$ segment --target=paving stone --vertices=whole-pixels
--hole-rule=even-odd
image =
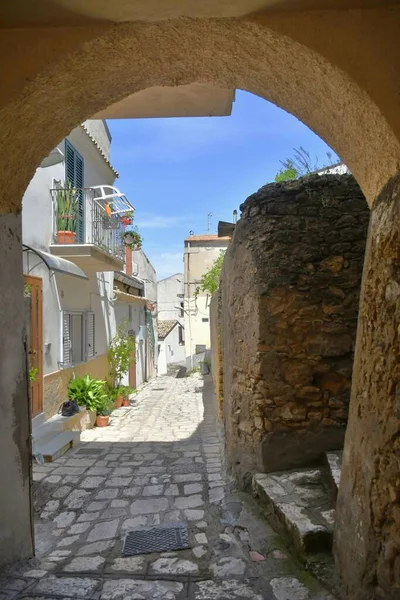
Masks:
[[[211,504],[216,504],[222,501],[225,495],[223,487],[214,487],[216,488],[212,488],[209,492],[209,500]]]
[[[63,570],[66,572],[81,572],[83,573],[91,571],[98,571],[102,566],[105,562],[105,558],[98,556],[92,557],[83,557],[75,558],[70,562],[63,566]]]
[[[106,551],[112,548],[115,544],[115,540],[108,540],[106,541],[98,541],[94,543],[84,545],[78,550],[77,555],[81,556],[93,554],[98,554]]]
[[[82,508],[86,501],[91,495],[91,493],[84,490],[77,489],[77,490],[72,491],[64,501],[65,506],[71,509],[77,509]]]
[[[207,551],[203,546],[200,546],[193,548],[192,551],[195,557],[199,559],[203,557],[206,553],[207,555]]]
[[[241,559],[233,557],[223,557],[216,563],[210,565],[210,570],[214,575],[215,577],[220,578],[232,577],[233,576],[243,577],[246,569],[246,563]]]
[[[81,482],[80,487],[88,489],[94,489],[100,487],[104,482],[106,478],[101,476],[98,476],[94,477],[87,477]]]
[[[76,542],[78,539],[79,541],[79,535],[74,535],[76,536],[71,536],[63,538],[57,545],[57,547],[65,547],[70,546]]]
[[[119,467],[113,470],[113,476],[123,476],[132,475],[133,469],[129,467]]]
[[[203,499],[201,495],[194,495],[190,496],[184,497],[179,497],[174,500],[174,505],[179,509],[184,509],[195,508],[203,505],[204,503]]]
[[[159,498],[154,498],[142,499],[134,501],[131,506],[130,511],[132,515],[136,515],[156,513],[164,511],[168,508],[168,499],[163,497]]]
[[[28,578],[39,579],[47,575],[48,574],[46,570],[37,569],[33,569],[23,573],[23,576]]]
[[[123,571],[136,574],[144,572],[146,568],[147,564],[143,556],[136,556],[134,557],[117,558],[113,562],[110,568],[114,571]]]
[[[96,500],[108,500],[117,498],[119,491],[116,489],[109,488],[111,489],[107,489],[101,490],[96,494],[95,499]]]
[[[98,583],[97,579],[85,578],[80,578],[60,577],[50,576],[40,580],[34,588],[35,593],[54,594],[60,596],[63,598],[87,598],[91,595]]]
[[[83,513],[79,516],[77,521],[79,522],[94,521],[100,518],[100,512],[93,512],[91,513]]]
[[[45,483],[54,484],[58,483],[60,482],[62,478],[61,475],[50,475],[52,476],[48,476],[45,480]]]
[[[217,581],[208,580],[199,582],[194,585],[194,600],[260,600],[264,600],[264,596],[258,594],[250,587],[248,583],[234,580],[232,581],[227,580],[223,581]],[[289,596],[286,600],[293,600]]]
[[[103,512],[101,516],[102,519],[108,519],[112,518],[119,517],[127,516],[127,510],[123,508],[109,508]]]
[[[132,480],[132,477],[115,477],[113,478],[107,479],[105,483],[106,487],[119,487],[123,488],[128,487]]]
[[[147,517],[143,515],[144,516],[139,516],[132,518],[127,519],[122,522],[121,528],[122,530],[126,530],[135,529],[136,527],[145,526],[147,525]]]
[[[123,508],[129,506],[129,502],[128,500],[116,499],[111,501],[111,508]]]
[[[87,506],[86,510],[90,512],[94,511],[98,511],[103,509],[107,506],[108,502],[106,501],[94,501],[96,502],[92,502]]]
[[[163,495],[164,487],[163,485],[151,485],[149,486],[145,486],[143,489],[142,495],[145,496],[159,496]]]
[[[290,600],[309,600],[309,595],[308,590],[298,579],[291,577],[282,577],[278,578],[275,578],[270,581],[270,584],[275,596],[276,600],[286,600],[290,598]]]
[[[164,493],[165,496],[178,496],[179,494],[179,490],[177,485],[175,484],[171,484],[167,486]]]
[[[115,537],[118,527],[119,523],[118,519],[111,521],[107,521],[96,523],[93,528],[89,533],[87,538],[87,542],[93,542],[99,540],[109,539]]]
[[[54,522],[58,528],[62,528],[70,526],[72,524],[76,517],[76,513],[74,512],[63,512],[59,514],[54,518]]]
[[[69,494],[71,492],[72,488],[69,486],[62,486],[56,489],[55,489],[51,496],[54,498],[63,498]]]
[[[141,488],[137,486],[133,487],[131,487],[123,490],[121,494],[125,497],[133,497],[138,496],[141,490]]]
[[[208,525],[207,524],[205,521],[198,521],[200,522],[196,523],[196,527],[202,529],[206,529]]]
[[[204,518],[204,510],[186,509],[184,512],[186,518],[191,521],[195,521],[200,520]]]
[[[130,579],[107,580],[103,586],[100,595],[100,600],[176,600],[183,590],[183,583],[167,581],[146,581]]]
[[[52,500],[47,502],[44,508],[44,512],[49,513],[53,513],[57,511],[59,507],[60,503],[60,501],[58,500]]]
[[[200,534],[195,534],[195,538],[197,543],[201,545],[203,544],[207,544],[208,542],[206,535],[203,533],[198,533]]]
[[[151,564],[150,569],[153,573],[174,575],[197,574],[199,569],[197,564],[191,561],[183,559],[173,558],[158,558],[155,562]]]
[[[77,523],[73,525],[72,526],[68,531],[67,533],[70,535],[75,535],[83,533],[85,533],[91,525],[90,522],[85,522],[81,523]]]
[[[199,473],[185,473],[183,474],[176,474],[173,476],[173,480],[177,483],[199,481],[202,479],[202,475]]]
[[[192,484],[188,484],[184,485],[184,494],[187,495],[195,494],[203,492],[203,485],[198,483],[194,483]]]
[[[208,475],[208,479],[210,482],[213,481],[218,481],[222,479],[222,475],[221,472],[216,472],[218,473],[209,473]]]

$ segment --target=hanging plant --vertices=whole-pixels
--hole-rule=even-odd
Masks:
[[[124,227],[125,227],[131,224],[132,222],[132,221],[131,217],[127,216],[123,216],[122,218],[121,216],[121,222]]]
[[[133,249],[140,249],[142,245],[143,241],[142,237],[139,233],[136,228],[135,229],[131,229],[126,231],[122,234],[122,238],[126,246],[127,246]]]

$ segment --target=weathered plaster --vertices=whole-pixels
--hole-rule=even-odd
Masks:
[[[336,555],[344,586],[345,596],[354,600],[369,600],[373,598],[388,600],[398,600],[400,590],[400,485],[399,464],[400,442],[400,370],[399,363],[400,307],[400,176],[390,182],[378,199],[371,215],[371,222],[367,247],[360,307],[350,412],[343,457],[343,465],[336,512]]]
[[[26,367],[25,337],[24,313],[21,238],[21,214],[16,214],[0,215],[0,264],[1,292],[0,331],[0,483],[0,564],[19,560],[31,554],[33,550],[33,543],[31,527],[30,482],[30,413]]]
[[[8,154],[1,163],[7,181],[0,203],[3,210],[15,208],[38,163],[77,123],[131,94],[155,86],[188,85],[196,81],[230,89],[245,89],[272,101],[295,115],[326,140],[349,166],[371,204],[388,179],[396,173],[400,165],[398,101],[399,83],[393,72],[398,63],[397,29],[400,12],[388,9],[339,11],[301,13],[301,29],[308,32],[308,36],[295,41],[291,13],[252,16],[243,18],[197,19],[184,18],[153,23],[126,23],[115,25],[98,25],[91,27],[3,31],[1,40],[0,61],[3,83],[0,99],[0,141]],[[14,156],[18,160],[22,150],[25,159],[16,169],[10,167]],[[338,66],[336,58],[343,55],[343,47],[348,48],[348,64],[342,59]],[[326,52],[321,43],[332,37],[337,41],[330,43]],[[346,22],[346,36],[338,37],[342,22]],[[375,68],[370,67],[372,55]],[[15,54],[8,51],[15,47]]]

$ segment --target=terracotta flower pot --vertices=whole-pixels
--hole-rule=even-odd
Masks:
[[[68,231],[58,231],[57,234],[57,239],[59,244],[74,244],[76,240],[76,232]]]
[[[130,400],[126,398],[124,398],[123,401],[122,406],[127,407],[131,406],[130,405]]]
[[[122,406],[123,404],[123,398],[122,396],[118,396],[115,401],[115,407],[118,408]]]
[[[96,422],[95,423],[97,427],[104,427],[108,426],[109,422],[109,415],[105,415],[105,416],[98,415],[96,418]]]

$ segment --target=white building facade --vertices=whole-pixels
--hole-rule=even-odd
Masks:
[[[124,269],[124,248],[120,216],[133,209],[128,200],[113,187],[117,173],[109,162],[111,137],[105,123],[99,120],[86,122],[72,131],[43,162],[37,170],[24,195],[22,215],[23,233],[23,250],[29,367],[31,375],[32,417],[43,415],[47,418],[55,414],[66,396],[68,382],[74,373],[79,376],[87,373],[94,377],[104,379],[108,373],[107,353],[110,342],[116,331],[114,303],[114,271]]]
[[[210,295],[200,289],[202,276],[211,268],[221,252],[225,252],[231,238],[208,234],[206,235],[193,235],[185,238],[184,259],[184,310],[186,361],[188,368],[193,368],[204,358],[205,354],[210,347]]]
[[[176,273],[157,282],[158,292],[158,304],[157,308],[158,320],[159,341],[158,346],[158,375],[167,374],[169,365],[185,365],[186,361],[184,322],[184,273]]]

